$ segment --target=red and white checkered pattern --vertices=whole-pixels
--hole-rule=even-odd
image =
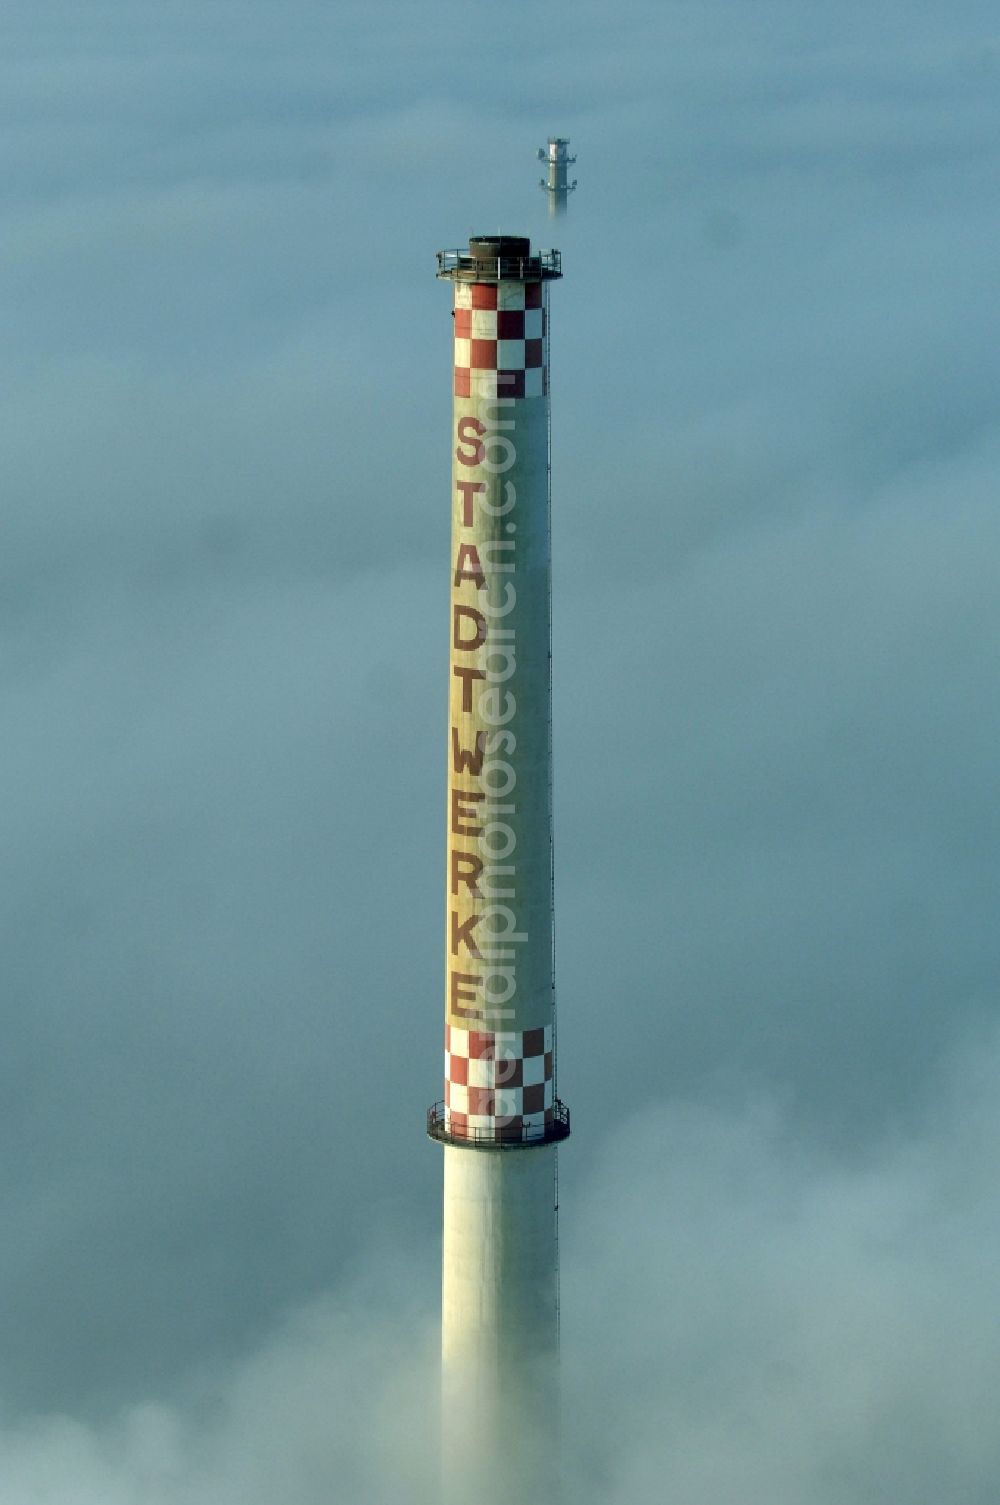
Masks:
[[[551,1027],[507,1033],[466,1030],[446,1024],[445,1047],[445,1130],[454,1137],[487,1140],[541,1138],[553,1120],[554,1094],[552,1035]]]
[[[545,321],[542,283],[510,282],[493,284],[455,282],[454,336],[455,395],[462,397],[531,397],[544,395],[548,388],[544,349]]]

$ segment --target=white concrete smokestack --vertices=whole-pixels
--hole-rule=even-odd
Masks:
[[[571,183],[568,178],[568,167],[576,162],[576,157],[568,154],[569,138],[549,137],[546,148],[539,148],[537,154],[539,159],[547,163],[547,176],[540,180],[540,186],[547,192],[550,217],[557,217],[566,212],[568,194],[576,189],[577,183],[575,178]]]
[[[429,1114],[428,1131],[445,1146],[442,1304],[443,1446],[446,1499],[522,1505],[555,1498],[558,1452],[557,1398],[558,1354],[557,1142],[569,1134],[569,1115],[557,1097],[552,905],[549,426],[547,284],[561,275],[558,252],[532,252],[526,238],[498,236],[473,239],[467,251],[438,253],[438,275],[454,284],[454,371],[450,681],[444,1098]]]

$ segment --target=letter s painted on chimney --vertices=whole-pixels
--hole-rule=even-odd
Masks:
[[[474,439],[470,435],[482,436],[486,431],[485,425],[478,419],[472,416],[465,416],[460,419],[457,427],[459,446],[456,450],[456,456],[460,464],[470,467],[481,464],[485,454],[485,447],[478,438]],[[463,446],[468,446],[469,452],[463,452]]]

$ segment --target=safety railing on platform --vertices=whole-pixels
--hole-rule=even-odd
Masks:
[[[447,250],[437,252],[438,276],[451,276],[470,281],[531,280],[561,277],[561,253],[557,250],[541,250],[527,257],[473,257],[467,251]]]
[[[446,1143],[471,1144],[501,1148],[522,1145],[538,1145],[566,1139],[570,1133],[570,1113],[566,1105],[558,1098],[553,1106],[551,1121],[542,1125],[526,1125],[521,1122],[501,1123],[485,1128],[477,1126],[464,1127],[459,1131],[448,1128],[444,1101],[437,1102],[427,1111],[427,1132],[429,1137]]]

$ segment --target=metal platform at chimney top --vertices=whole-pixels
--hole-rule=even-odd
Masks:
[[[437,251],[437,277],[451,280],[484,283],[504,281],[546,281],[562,277],[561,254],[558,250],[548,249],[525,255],[474,255],[460,249]]]

